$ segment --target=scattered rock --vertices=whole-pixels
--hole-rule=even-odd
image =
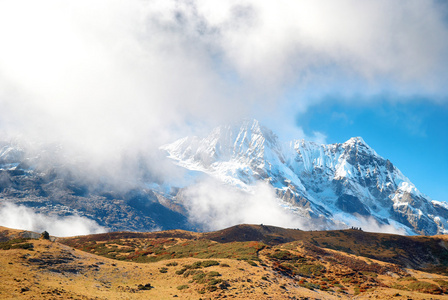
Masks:
[[[47,231],[43,231],[45,232],[42,232],[40,237],[41,239],[50,240],[50,236],[48,232]]]

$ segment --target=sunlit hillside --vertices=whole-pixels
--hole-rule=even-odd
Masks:
[[[222,299],[354,299],[372,298],[383,299],[443,299],[448,296],[447,237],[407,237],[392,235],[368,233],[357,230],[311,232],[260,225],[240,225],[220,231],[207,233],[196,233],[178,230],[148,233],[121,232],[66,238],[44,237],[36,233],[0,227],[0,299]]]

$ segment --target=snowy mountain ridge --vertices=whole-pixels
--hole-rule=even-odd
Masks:
[[[354,137],[341,144],[320,145],[304,140],[295,140],[282,145],[275,134],[255,120],[246,120],[239,124],[216,127],[206,138],[188,137],[162,147],[176,163],[184,168],[205,173],[225,183],[247,191],[258,181],[267,182],[275,188],[279,201],[291,207],[302,217],[323,221],[328,228],[343,224],[346,218],[372,217],[380,224],[393,225],[404,228],[410,234],[428,234],[447,233],[448,210],[444,205],[432,200],[418,191],[414,184],[406,177],[388,160],[381,157],[360,137]]]
[[[156,229],[173,229],[202,230],[211,226],[216,229],[246,222],[281,222],[282,226],[306,229],[332,229],[349,228],[355,224],[376,224],[373,230],[380,231],[392,227],[402,234],[448,234],[448,203],[432,200],[423,194],[388,160],[380,156],[360,137],[354,137],[343,143],[322,145],[304,140],[294,140],[283,144],[273,132],[255,120],[246,120],[238,123],[217,127],[207,137],[186,137],[162,147],[169,159],[186,172],[176,169],[176,176],[156,181],[145,175],[144,170],[125,169],[122,174],[135,174],[132,181],[122,184],[116,177],[110,178],[97,169],[92,176],[92,170],[69,155],[53,155],[60,149],[58,145],[52,148],[34,148],[30,150],[16,143],[0,142],[0,214],[9,215],[12,207],[18,208],[25,206],[36,215],[57,216],[62,219],[72,216],[90,220],[108,230],[121,230],[148,231]]]

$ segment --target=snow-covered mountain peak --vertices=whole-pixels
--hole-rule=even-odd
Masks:
[[[271,150],[278,152],[281,151],[277,136],[269,129],[260,125],[257,120],[245,120],[231,125],[220,126],[216,128],[205,138],[193,137],[189,137],[181,139],[171,144],[163,146],[162,149],[168,151],[170,157],[179,161],[186,161],[201,165],[207,168],[216,163],[230,161],[244,161],[252,164],[256,161],[260,164],[262,164]]]
[[[363,138],[359,136],[355,137],[352,137],[343,144],[360,144],[367,145]]]
[[[326,222],[344,223],[346,218],[371,217],[379,223],[388,225],[392,222],[397,222],[406,228],[407,232],[431,234],[448,232],[448,211],[442,206],[433,205],[428,197],[420,193],[414,185],[388,160],[381,157],[360,137],[354,137],[343,143],[325,145],[303,140],[296,140],[281,145],[276,135],[256,120],[244,120],[230,125],[217,127],[205,138],[185,138],[163,147],[177,164],[185,168],[203,172],[230,185],[247,190],[258,181],[268,182],[276,191],[278,197],[283,204],[302,216],[322,219]]]
[[[220,128],[225,128],[230,131],[237,132],[234,136],[236,137],[235,143],[240,143],[244,142],[248,146],[253,146],[255,145],[259,146],[264,145],[266,142],[268,145],[275,146],[278,144],[278,137],[268,128],[261,125],[258,120],[252,119],[245,119],[240,122],[236,122],[230,126],[217,127]]]
[[[372,148],[366,143],[362,137],[352,137],[344,143],[341,145],[346,149],[355,149],[357,152],[369,155],[380,156],[375,152],[376,151]]]

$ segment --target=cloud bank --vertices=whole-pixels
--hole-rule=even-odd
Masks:
[[[287,228],[316,229],[314,224],[309,224],[309,220],[304,219],[281,206],[272,187],[264,183],[259,182],[252,187],[252,192],[245,192],[212,179],[207,179],[195,185],[188,187],[183,194],[183,200],[191,223],[199,225],[204,231],[211,231],[229,227],[239,224],[261,224],[278,226]]]
[[[367,216],[356,215],[356,217],[348,214],[335,214],[335,218],[339,220],[343,220],[343,225],[339,224],[336,227],[336,229],[345,229],[353,227],[362,229],[364,231],[370,232],[385,233],[401,235],[414,235],[415,233],[410,230],[410,229],[402,224],[390,219],[390,224],[382,224],[377,221],[374,217],[370,216],[366,217]]]
[[[52,235],[60,237],[69,236],[73,236],[90,234],[106,232],[107,230],[92,220],[79,216],[74,215],[64,217],[48,215],[37,213],[32,209],[27,207],[6,202],[7,203],[0,203],[0,214],[1,226],[32,231],[40,233],[46,231]]]
[[[391,224],[380,224],[374,217],[353,216],[346,214],[335,214],[335,224],[329,224],[317,219],[311,219],[303,217],[282,206],[276,196],[275,191],[270,185],[260,182],[256,183],[249,192],[238,189],[227,185],[214,179],[209,178],[187,188],[182,194],[182,199],[187,211],[190,222],[205,231],[214,231],[240,224],[261,224],[305,230],[315,230],[346,229],[352,227],[360,228],[364,231],[404,235],[413,234],[410,230],[400,223],[390,220]]]
[[[257,117],[272,114],[276,107],[285,107],[305,110],[319,99],[319,95],[332,92],[354,95],[390,91],[412,95],[421,93],[434,96],[435,101],[447,101],[447,64],[448,50],[447,6],[437,1],[409,1],[405,2],[371,1],[360,3],[356,1],[275,1],[118,1],[27,1],[1,2],[0,7],[0,35],[2,42],[0,53],[0,128],[4,136],[20,136],[40,142],[63,142],[75,153],[87,153],[96,160],[117,160],[125,150],[150,152],[160,145],[203,125],[221,123],[233,118],[250,115]],[[285,101],[285,93],[295,90],[299,94]]]

